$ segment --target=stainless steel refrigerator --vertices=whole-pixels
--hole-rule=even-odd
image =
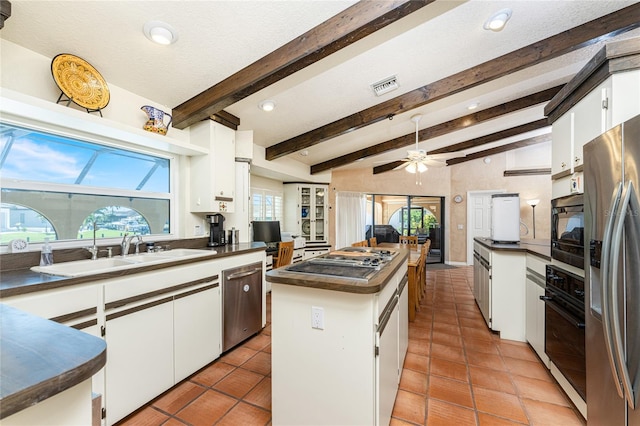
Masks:
[[[640,411],[638,394],[640,390],[640,186],[640,115],[620,124],[584,146],[585,230],[585,242],[586,248],[585,275],[587,394],[587,414],[589,426],[617,426],[621,425],[640,426]]]

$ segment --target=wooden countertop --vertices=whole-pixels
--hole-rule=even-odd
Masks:
[[[518,252],[516,251],[524,252],[535,255],[550,262],[551,258],[550,240],[530,240],[524,239],[519,242],[521,243],[513,244],[495,243],[489,238],[476,237],[474,240],[488,249],[496,251],[511,251]]]
[[[171,261],[160,264],[149,265],[106,273],[76,277],[70,277],[56,276],[34,272],[29,269],[22,269],[14,271],[3,271],[0,286],[0,298],[13,296],[96,281],[124,276],[143,272],[147,272],[170,267],[219,258],[266,250],[266,245],[262,243],[242,243],[235,245],[228,245],[209,248],[205,247],[199,247],[200,249],[213,251],[210,256],[206,256],[188,259]]]
[[[350,293],[365,294],[371,294],[380,292],[384,287],[396,271],[402,266],[409,256],[409,250],[405,249],[396,249],[398,253],[391,262],[383,268],[368,281],[329,276],[316,275],[286,271],[284,267],[267,272],[266,276],[266,280],[270,282],[275,283],[337,291]]]
[[[99,338],[63,325],[39,317],[0,303],[0,348],[0,420],[68,389],[88,379],[100,370],[106,364],[106,342]]]

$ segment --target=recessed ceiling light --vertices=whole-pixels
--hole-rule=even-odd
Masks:
[[[272,111],[274,110],[276,105],[275,101],[271,100],[265,100],[261,102],[260,102],[258,106],[261,110],[268,112]]]
[[[473,110],[477,108],[478,108],[479,104],[478,102],[474,102],[474,103],[469,104],[467,108],[469,110]]]
[[[304,157],[308,156],[309,153],[306,149],[301,151],[300,150],[299,155]]]
[[[497,32],[502,30],[510,18],[512,13],[512,9],[502,9],[494,14],[484,23],[483,28],[489,30]]]
[[[178,34],[176,30],[168,24],[164,22],[160,21],[149,21],[143,25],[143,31],[146,37],[150,40],[158,44],[165,45],[169,45],[175,43],[178,39]]]

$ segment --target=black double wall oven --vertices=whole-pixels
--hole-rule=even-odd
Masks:
[[[545,295],[540,297],[545,301],[545,351],[549,358],[576,390],[581,397],[586,400],[586,372],[585,337],[584,279],[578,276],[551,265],[546,265],[546,284]]]
[[[583,194],[577,194],[552,200],[551,231],[551,257],[557,262],[546,266],[546,284],[545,295],[540,297],[545,301],[545,351],[553,363],[582,398],[586,401],[585,311],[585,303],[584,278],[558,265],[565,264],[584,270],[584,215]]]

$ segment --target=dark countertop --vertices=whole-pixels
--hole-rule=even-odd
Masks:
[[[3,271],[0,283],[0,298],[8,297],[40,291],[80,284],[145,272],[196,262],[259,251],[264,251],[267,246],[263,243],[242,243],[235,245],[228,245],[209,248],[205,247],[199,247],[203,250],[216,251],[209,256],[166,262],[161,264],[145,265],[135,268],[99,274],[77,277],[70,277],[56,276],[34,272],[29,269],[23,269],[12,271]]]
[[[106,342],[99,338],[63,325],[39,317],[0,303],[0,348],[0,420],[36,404],[90,378],[106,364]]]
[[[393,275],[404,263],[408,259],[409,251],[406,249],[397,249],[398,253],[391,262],[383,268],[368,281],[337,277],[316,275],[286,271],[284,267],[267,272],[266,276],[266,280],[270,282],[298,286],[307,287],[351,293],[364,294],[371,294],[380,292],[384,287]]]
[[[100,370],[106,363],[106,344],[104,340],[52,321],[0,304],[0,419],[24,409],[65,390],[89,378]],[[186,264],[265,250],[265,243],[241,243],[236,245],[228,245],[201,249],[212,251],[210,256],[179,260],[106,273],[79,277],[66,277],[43,274],[26,269],[3,271],[0,286],[0,298],[14,296],[113,278]]]
[[[551,257],[550,240],[532,239],[524,239],[519,242],[521,243],[514,244],[494,243],[490,238],[476,237],[474,240],[488,249],[496,251],[517,251],[529,253],[537,256],[545,260],[550,261]]]

